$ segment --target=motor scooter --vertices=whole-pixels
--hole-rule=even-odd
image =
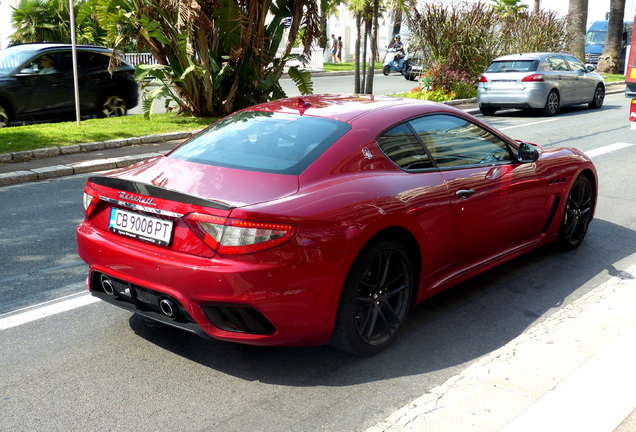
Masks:
[[[391,71],[398,72],[403,75],[403,69],[404,61],[406,57],[404,51],[400,50],[399,53],[400,55],[398,60],[395,59],[397,52],[395,48],[389,48],[386,53],[383,65],[383,75],[388,76]]]

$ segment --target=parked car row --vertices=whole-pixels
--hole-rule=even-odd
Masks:
[[[0,51],[0,127],[6,126],[13,121],[31,121],[35,120],[72,118],[75,114],[75,95],[71,44],[38,43],[14,45]],[[108,70],[113,54],[112,50],[103,47],[79,45],[76,50],[77,57],[80,110],[81,115],[104,117],[126,115],[127,110],[136,106],[139,98],[138,86],[134,79],[134,67],[117,57],[115,70]]]

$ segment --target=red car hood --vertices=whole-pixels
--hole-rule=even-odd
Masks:
[[[232,207],[239,207],[268,201],[291,195],[298,191],[298,177],[294,176],[240,170],[207,165],[159,156],[139,163],[107,175],[109,176],[151,185],[222,203]]]

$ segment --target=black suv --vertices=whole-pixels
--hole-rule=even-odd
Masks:
[[[27,121],[49,119],[72,118],[75,114],[75,104],[72,53],[70,44],[38,43],[15,45],[0,51],[0,127],[6,126],[12,121]],[[79,45],[76,47],[77,57],[80,106],[80,114],[103,117],[125,115],[128,109],[136,106],[139,98],[138,86],[134,79],[134,67],[120,60],[112,74],[107,70],[113,51],[103,47]]]

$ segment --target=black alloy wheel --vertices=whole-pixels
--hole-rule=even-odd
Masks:
[[[588,106],[592,109],[599,109],[602,107],[604,100],[605,94],[605,90],[603,85],[599,84],[596,88],[594,93],[594,97],[592,101],[588,103]]]
[[[545,106],[541,110],[542,114],[546,116],[552,116],[556,114],[558,110],[559,106],[560,100],[559,96],[556,90],[551,90],[547,98]]]
[[[371,355],[379,352],[390,344],[407,316],[412,297],[413,287],[412,267],[407,252],[399,243],[384,239],[363,250],[353,265],[343,288],[337,316],[336,325],[330,344],[336,348],[359,355]]]
[[[594,207],[594,193],[589,179],[585,175],[580,175],[575,181],[569,193],[564,210],[560,229],[557,240],[558,245],[564,249],[569,250],[577,248],[583,240],[587,232],[592,215],[592,211]]]

